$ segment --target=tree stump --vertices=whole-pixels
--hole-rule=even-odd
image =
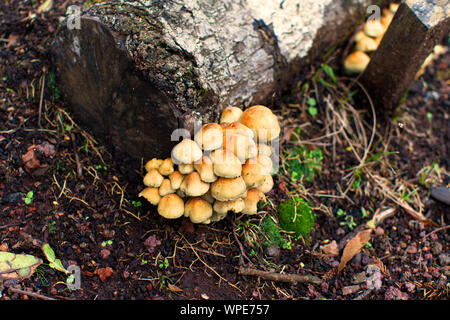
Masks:
[[[443,37],[448,35],[450,30],[450,8],[447,0],[408,0],[401,4],[379,46],[373,55],[369,64],[359,80],[367,90],[373,102],[378,113],[388,116],[392,115],[401,98],[414,80],[415,76],[426,58],[432,51],[435,45],[441,41]]]
[[[97,4],[83,12],[65,19],[51,48],[61,89],[72,108],[77,120],[92,130],[95,136],[136,158],[167,157],[176,141],[170,141],[172,130],[184,127],[192,132],[195,122],[215,122],[223,108],[230,105],[244,107],[259,103],[271,106],[277,95],[307,63],[322,55],[355,26],[356,22],[364,16],[366,1],[328,0],[267,0],[263,7],[258,0],[237,1],[231,0],[218,1],[210,0],[160,1],[141,0],[137,1],[114,1]]]

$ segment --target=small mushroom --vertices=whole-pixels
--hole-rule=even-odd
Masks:
[[[220,148],[222,145],[222,138],[223,132],[222,128],[219,124],[215,123],[208,123],[203,125],[201,131],[197,132],[194,138],[195,142],[204,150],[214,150]]]
[[[256,188],[265,194],[272,190],[274,184],[272,176],[269,174],[268,174],[264,176],[264,179],[263,182]]]
[[[172,149],[172,159],[174,163],[181,164],[179,163],[186,164],[191,164],[199,160],[202,156],[202,151],[195,141],[188,139],[184,139]]]
[[[368,20],[364,25],[363,29],[366,35],[370,37],[374,37],[374,38],[385,33],[385,27],[382,25],[380,20],[378,19],[370,19],[372,20]]]
[[[358,50],[365,52],[372,52],[376,50],[378,46],[377,42],[375,39],[365,35],[359,39],[356,43],[355,49]]]
[[[152,170],[153,169],[158,169],[162,163],[164,161],[161,159],[154,158],[150,160],[145,164],[145,168],[147,172]]]
[[[279,124],[277,116],[268,108],[264,106],[260,105],[255,105],[245,110],[241,116],[240,122],[255,132],[258,142],[267,142],[271,141],[279,136],[281,130]]]
[[[161,184],[159,188],[159,193],[161,197],[162,197],[168,194],[175,193],[176,190],[172,188],[171,183],[169,179],[164,179]]]
[[[239,122],[234,122],[230,123],[222,124],[223,132],[224,135],[229,134],[227,135],[236,134],[247,136],[253,139],[255,135],[253,131],[249,128],[243,124]]]
[[[228,201],[243,197],[246,193],[246,184],[241,176],[234,178],[225,178],[221,177],[215,182],[211,184],[211,194],[214,199],[221,201]]]
[[[179,171],[175,171],[169,175],[169,179],[171,183],[171,188],[175,190],[179,189],[184,177]]]
[[[389,6],[389,10],[393,13],[397,13],[396,12],[398,9],[400,5],[400,4],[393,2],[391,2]]]
[[[201,180],[207,183],[211,183],[217,180],[217,176],[214,173],[214,167],[213,163],[209,157],[205,156],[203,156],[200,163],[198,163],[194,164],[194,166],[195,170],[199,173]]]
[[[348,55],[344,62],[344,68],[346,73],[351,74],[355,74],[363,72],[366,68],[370,61],[370,57],[365,53],[361,51],[357,50]]]
[[[165,158],[162,163],[158,169],[159,173],[164,176],[167,176],[174,172],[174,166],[173,162],[171,158]]]
[[[210,223],[210,219],[213,213],[212,205],[203,199],[198,197],[195,197],[188,200],[185,205],[184,210],[184,216],[189,218],[192,223],[202,223],[206,224]]]
[[[242,176],[247,186],[251,188],[257,187],[263,183],[266,176],[271,173],[272,169],[272,162],[270,158],[261,154],[256,157],[248,159],[242,168]]]
[[[231,178],[240,177],[242,170],[242,166],[241,162],[231,151],[220,149],[211,152],[211,159],[213,163],[214,167],[214,171],[215,175],[219,177]]]
[[[209,184],[202,181],[198,172],[195,171],[185,176],[180,186],[180,190],[187,196],[190,197],[197,197],[201,196],[206,193],[209,189]]]
[[[144,189],[138,194],[139,197],[143,197],[149,202],[153,205],[158,205],[161,199],[158,188],[154,187],[148,187]]]
[[[183,216],[184,212],[184,203],[183,201],[178,195],[174,194],[168,194],[161,198],[160,202],[159,202],[157,210],[160,215],[165,218],[170,219],[175,219],[180,217]]]
[[[260,190],[252,188],[248,190],[247,195],[244,199],[244,208],[241,212],[248,215],[252,215],[257,214],[258,210],[257,208],[257,204],[261,201],[265,201],[265,196]]]
[[[144,185],[150,187],[156,187],[158,188],[161,184],[164,178],[159,172],[157,169],[151,169],[150,171],[145,174],[143,181]]]
[[[223,137],[223,149],[230,151],[242,162],[249,158],[256,156],[257,152],[257,148],[255,143],[253,139],[247,136],[238,134],[225,134]]]
[[[194,167],[193,163],[185,164],[180,163],[178,166],[178,170],[179,170],[181,174],[188,174],[194,171]]]
[[[243,112],[240,108],[232,106],[228,107],[223,111],[223,112],[220,118],[220,123],[229,123],[239,121],[240,118]]]
[[[258,143],[257,146],[258,154],[266,155],[266,156],[270,157],[272,153],[272,149],[271,146],[263,143]]]
[[[245,204],[243,198],[239,198],[234,200],[228,201],[220,201],[218,200],[214,202],[214,207],[213,205],[214,212],[216,212],[220,214],[225,214],[229,211],[231,211],[235,213],[241,213],[244,208]]]

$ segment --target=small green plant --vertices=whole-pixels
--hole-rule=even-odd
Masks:
[[[290,150],[285,154],[286,158],[286,170],[290,173],[291,181],[295,182],[299,180],[303,177],[307,181],[311,181],[319,175],[322,169],[323,155],[322,150],[318,149],[312,150],[308,150],[308,148],[303,145],[298,146]]]
[[[315,219],[311,209],[304,199],[298,196],[294,196],[286,201],[279,204],[278,210],[278,218],[280,226],[283,230],[293,233],[293,234],[297,239],[301,237],[305,240],[309,234],[312,230],[314,226]]]
[[[263,245],[267,247],[274,244],[280,248],[287,249],[291,249],[291,242],[283,238],[280,232],[280,228],[277,224],[272,216],[268,215],[264,219],[261,224],[261,229],[262,233],[266,236],[267,240],[263,242]]]
[[[34,193],[33,191],[29,191],[26,195],[26,197],[24,199],[25,204],[28,205],[32,203],[34,198]]]
[[[353,230],[355,226],[356,228],[356,224],[354,221],[354,217],[346,213],[343,209],[339,208],[336,213],[336,215],[337,217],[344,218],[344,220],[339,222],[339,225],[342,226],[346,226],[351,230]]]
[[[169,263],[168,258],[164,258],[164,260],[158,265],[160,269],[164,269],[162,268],[166,269],[169,265]]]
[[[137,208],[142,206],[142,202],[141,201],[137,201],[133,200],[132,203],[133,206]]]
[[[101,243],[102,247],[106,247],[107,245],[111,245],[113,244],[113,240],[111,238],[110,240],[104,241]]]
[[[308,112],[312,117],[316,116],[318,112],[317,107],[316,108],[317,103],[315,99],[310,97],[310,98],[307,99],[307,102],[306,102],[309,107],[308,108]]]
[[[103,165],[97,165],[96,164],[95,169],[98,170],[102,169],[106,171],[108,168],[106,165],[101,166]]]

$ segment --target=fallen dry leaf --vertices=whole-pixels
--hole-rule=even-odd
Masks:
[[[337,256],[339,255],[339,251],[337,242],[334,240],[329,243],[325,245],[321,245],[320,248],[325,254],[327,256]]]
[[[6,47],[9,47],[14,45],[15,43],[16,45],[17,40],[19,37],[19,36],[14,34],[10,34],[8,37],[8,43],[7,41]]]
[[[103,282],[113,274],[113,269],[109,267],[104,267],[106,268],[100,268],[95,271],[95,272],[99,277],[102,282]]]
[[[361,251],[361,250],[366,244],[370,239],[373,229],[368,229],[360,231],[356,235],[356,236],[349,241],[344,248],[340,263],[338,267],[338,273],[346,266],[347,262],[351,260],[355,255]]]
[[[184,291],[180,288],[176,286],[169,283],[167,285],[169,290],[170,290],[174,292],[182,292]]]

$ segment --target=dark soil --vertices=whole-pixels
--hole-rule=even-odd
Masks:
[[[450,155],[449,53],[440,56],[413,85],[394,120],[389,123],[378,123],[375,151],[395,152],[370,165],[371,173],[387,178],[399,194],[403,191],[413,208],[420,210],[433,224],[419,222],[380,192],[371,181],[363,179],[359,188],[350,188],[345,197],[340,196],[347,183],[342,177],[356,164],[342,140],[336,142],[339,148],[333,161],[330,145],[308,144],[310,148],[323,148],[325,157],[321,176],[313,183],[305,182],[304,188],[294,187],[283,168],[275,178],[275,188],[268,194],[272,205],[257,217],[228,215],[226,219],[212,225],[194,225],[186,218],[171,221],[161,218],[153,207],[137,197],[142,187],[142,165],[108,150],[77,125],[57,86],[46,51],[47,41],[54,36],[60,15],[64,17],[69,1],[56,1],[51,11],[29,18],[39,5],[38,1],[3,0],[0,5],[0,250],[35,255],[46,261],[39,245],[49,243],[64,266],[75,265],[82,269],[81,289],[69,290],[65,282],[68,276],[43,263],[30,278],[20,281],[10,280],[0,285],[0,299],[37,299],[12,290],[16,288],[39,294],[41,298],[74,299],[408,299],[449,299],[449,237],[448,233],[449,207],[430,198],[430,187],[450,184],[448,172]],[[275,216],[278,203],[288,198],[293,191],[310,198],[316,218],[315,228],[307,240],[292,240],[290,249],[268,249],[260,245],[259,223],[267,213]],[[383,210],[395,207],[395,214],[382,222],[366,247],[351,260],[341,273],[336,272],[344,244],[359,230],[341,224],[335,213],[340,208],[352,215],[357,225],[363,226],[369,219],[361,216],[361,207]],[[303,140],[324,136],[326,125],[325,104],[318,98],[318,116],[308,115],[303,91],[294,91],[278,112],[284,123],[284,135],[302,125]],[[239,274],[239,266],[286,274],[311,274],[323,279],[321,285],[309,283],[292,284]],[[380,286],[372,290],[368,287],[368,265],[378,266],[382,281]],[[340,255],[326,257],[319,247],[334,240],[339,244]],[[422,176],[419,171],[434,164],[440,169]],[[282,142],[282,153],[294,145],[286,137]],[[320,85],[315,91],[316,96],[325,97],[328,91]],[[28,191],[33,191],[33,200],[27,205],[24,200]],[[340,61],[338,51],[333,59]]]

